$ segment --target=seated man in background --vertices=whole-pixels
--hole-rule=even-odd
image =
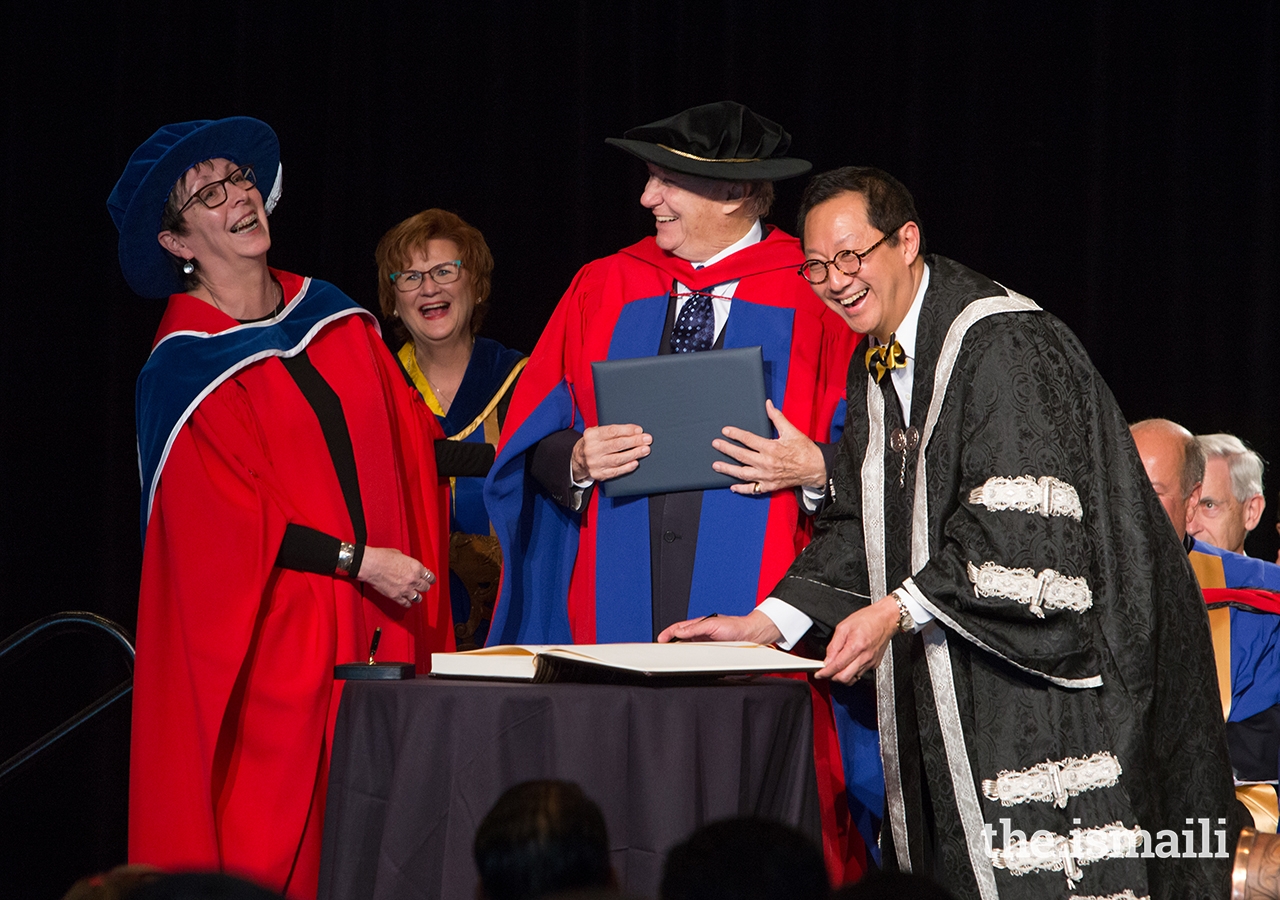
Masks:
[[[1249,807],[1260,830],[1276,831],[1276,796],[1268,786],[1239,785],[1243,782],[1276,782],[1280,774],[1280,614],[1280,601],[1269,591],[1280,591],[1280,566],[1213,547],[1193,537],[1189,529],[1204,501],[1206,442],[1176,423],[1161,418],[1138,422],[1130,427],[1145,468],[1179,538],[1187,549],[1192,567],[1208,602],[1229,750],[1239,798]]]
[[[1204,454],[1205,463],[1201,494],[1188,519],[1187,532],[1201,542],[1238,554],[1245,554],[1245,537],[1256,528],[1265,507],[1263,492],[1263,461],[1260,455],[1250,449],[1237,436],[1221,433],[1196,436],[1196,440]]]
[[[1205,466],[1204,454],[1194,436],[1181,425],[1166,419],[1149,419],[1133,423],[1130,427],[1131,434],[1147,475],[1180,541],[1190,549],[1186,535],[1188,522],[1200,499]]]
[[[1202,588],[1256,589],[1280,593],[1280,566],[1246,556],[1242,553],[1225,550],[1195,534],[1192,525],[1204,498],[1207,464],[1203,441],[1195,437],[1185,427],[1166,419],[1148,419],[1130,425],[1131,433],[1147,474],[1178,537],[1186,548]]]
[[[571,890],[616,887],[616,878],[609,860],[609,844],[605,822],[600,808],[574,783],[549,779],[524,782],[507,790],[479,825],[474,844],[474,855],[479,875],[478,900],[527,900]]]

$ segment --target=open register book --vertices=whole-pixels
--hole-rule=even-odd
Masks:
[[[519,680],[543,683],[556,681],[633,682],[640,680],[683,680],[735,675],[818,671],[822,666],[821,661],[802,658],[773,648],[752,643],[726,642],[683,642],[679,643],[625,643],[582,645],[502,645],[476,650],[452,653],[433,653],[431,675],[440,677]]]

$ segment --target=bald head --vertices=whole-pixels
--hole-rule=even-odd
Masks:
[[[1179,538],[1185,537],[1189,515],[1197,505],[1204,475],[1205,462],[1204,455],[1194,437],[1187,429],[1167,419],[1147,419],[1131,425],[1131,432],[1148,477]]]

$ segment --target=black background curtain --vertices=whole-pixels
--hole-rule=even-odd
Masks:
[[[497,262],[487,335],[527,352],[579,265],[652,233],[652,216],[638,205],[644,167],[603,139],[698,103],[735,98],[787,127],[794,152],[821,170],[850,163],[880,165],[913,189],[930,249],[961,261],[1036,300],[1076,330],[1130,419],[1169,416],[1196,432],[1233,431],[1274,461],[1280,458],[1277,388],[1277,4],[1004,3],[796,2],[401,2],[334,2],[187,3],[15,4],[1,29],[0,258],[3,447],[0,636],[57,609],[90,609],[133,627],[140,558],[133,389],[164,305],[134,297],[120,276],[106,198],[132,150],[162,123],[245,114],[269,121],[281,138],[286,190],[272,222],[272,265],[332,281],[369,308],[377,308],[373,247],[386,228],[430,205],[453,209],[485,233]],[[75,876],[123,860],[128,716],[118,709],[0,791],[0,875],[19,896],[59,896]],[[72,641],[0,672],[0,757],[10,753],[121,676],[113,657]],[[1271,479],[1265,517],[1247,547],[1255,556],[1276,557],[1276,479]],[[772,221],[790,232],[804,178],[782,183]]]

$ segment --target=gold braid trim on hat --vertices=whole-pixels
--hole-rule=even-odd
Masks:
[[[657,142],[656,146],[675,154],[695,161],[717,163],[745,163],[763,161],[763,158],[736,158],[722,159],[708,158],[699,156],[679,150]]]

